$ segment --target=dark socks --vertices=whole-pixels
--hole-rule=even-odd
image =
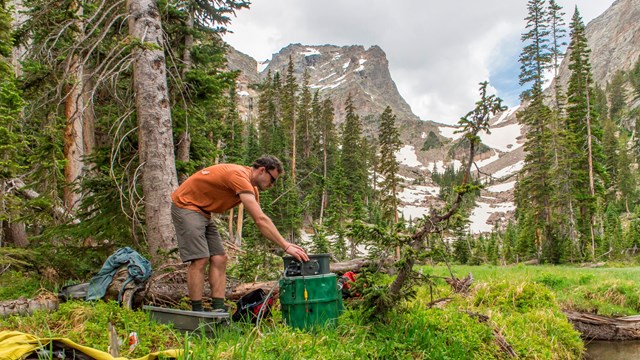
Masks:
[[[211,298],[211,303],[212,309],[225,309],[224,298]]]
[[[204,311],[203,307],[202,300],[191,300],[192,311]]]

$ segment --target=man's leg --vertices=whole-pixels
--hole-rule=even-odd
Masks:
[[[204,274],[205,268],[208,262],[208,258],[203,258],[201,259],[196,259],[192,260],[188,267],[187,280],[187,285],[190,299],[192,303],[192,310],[197,311],[202,311],[202,299],[204,288]]]
[[[226,275],[227,255],[214,255],[210,257],[209,280],[211,289],[212,307],[215,309],[224,309],[224,303],[226,284]]]
[[[210,257],[209,258],[209,281],[211,289],[211,305],[214,310],[225,309],[224,301],[226,282],[226,272],[227,258],[222,239],[216,227],[215,219],[213,219],[207,224],[205,233]]]
[[[176,232],[181,259],[185,262],[190,262],[187,273],[187,285],[189,294],[192,304],[192,310],[197,311],[202,311],[202,299],[204,287],[204,279],[205,269],[208,262],[210,254],[206,236],[206,227],[210,220],[203,215],[195,211],[179,208],[172,203],[172,218]]]

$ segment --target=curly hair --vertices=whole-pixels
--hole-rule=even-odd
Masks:
[[[281,175],[284,171],[282,162],[276,157],[271,155],[263,155],[254,162],[252,166],[256,169],[264,166],[267,171],[274,169]]]

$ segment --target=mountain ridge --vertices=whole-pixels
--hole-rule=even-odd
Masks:
[[[230,47],[229,69],[241,71],[238,90],[240,111],[246,119],[256,109],[250,105],[258,97],[248,84],[262,81],[270,71],[285,74],[290,58],[294,65],[294,75],[300,80],[305,70],[309,72],[311,90],[320,90],[320,95],[333,101],[337,124],[344,122],[344,100],[351,93],[357,113],[361,116],[368,135],[373,136],[377,133],[376,118],[388,104],[395,114],[404,146],[396,156],[402,165],[401,174],[405,183],[405,190],[400,196],[403,203],[401,209],[405,217],[415,218],[427,214],[429,207],[442,205],[437,196],[438,188],[431,180],[432,170],[442,171],[445,165],[459,166],[459,158],[450,152],[450,147],[457,139],[454,126],[444,125],[431,120],[422,120],[412,112],[410,107],[400,94],[391,76],[385,52],[377,45],[366,48],[361,45],[338,46],[334,45],[303,45],[298,43],[288,45],[273,55],[272,59],[262,64]],[[487,183],[471,215],[471,231],[486,232],[497,222],[504,223],[514,215],[513,194],[514,176],[524,163],[524,129],[517,123],[516,112],[526,103],[491,118],[491,132],[480,136],[489,149],[476,159],[478,176]],[[617,70],[630,70],[640,56],[640,0],[617,0],[611,7],[587,25],[586,34],[590,49],[594,79],[599,86],[605,86]],[[430,132],[434,133],[445,146],[425,151],[421,150]],[[564,89],[569,78],[568,55],[560,64],[559,83]],[[554,86],[553,81],[548,89]]]

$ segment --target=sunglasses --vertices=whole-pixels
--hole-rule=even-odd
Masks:
[[[277,179],[265,168],[265,172],[270,176],[270,184],[274,184],[275,183]]]

